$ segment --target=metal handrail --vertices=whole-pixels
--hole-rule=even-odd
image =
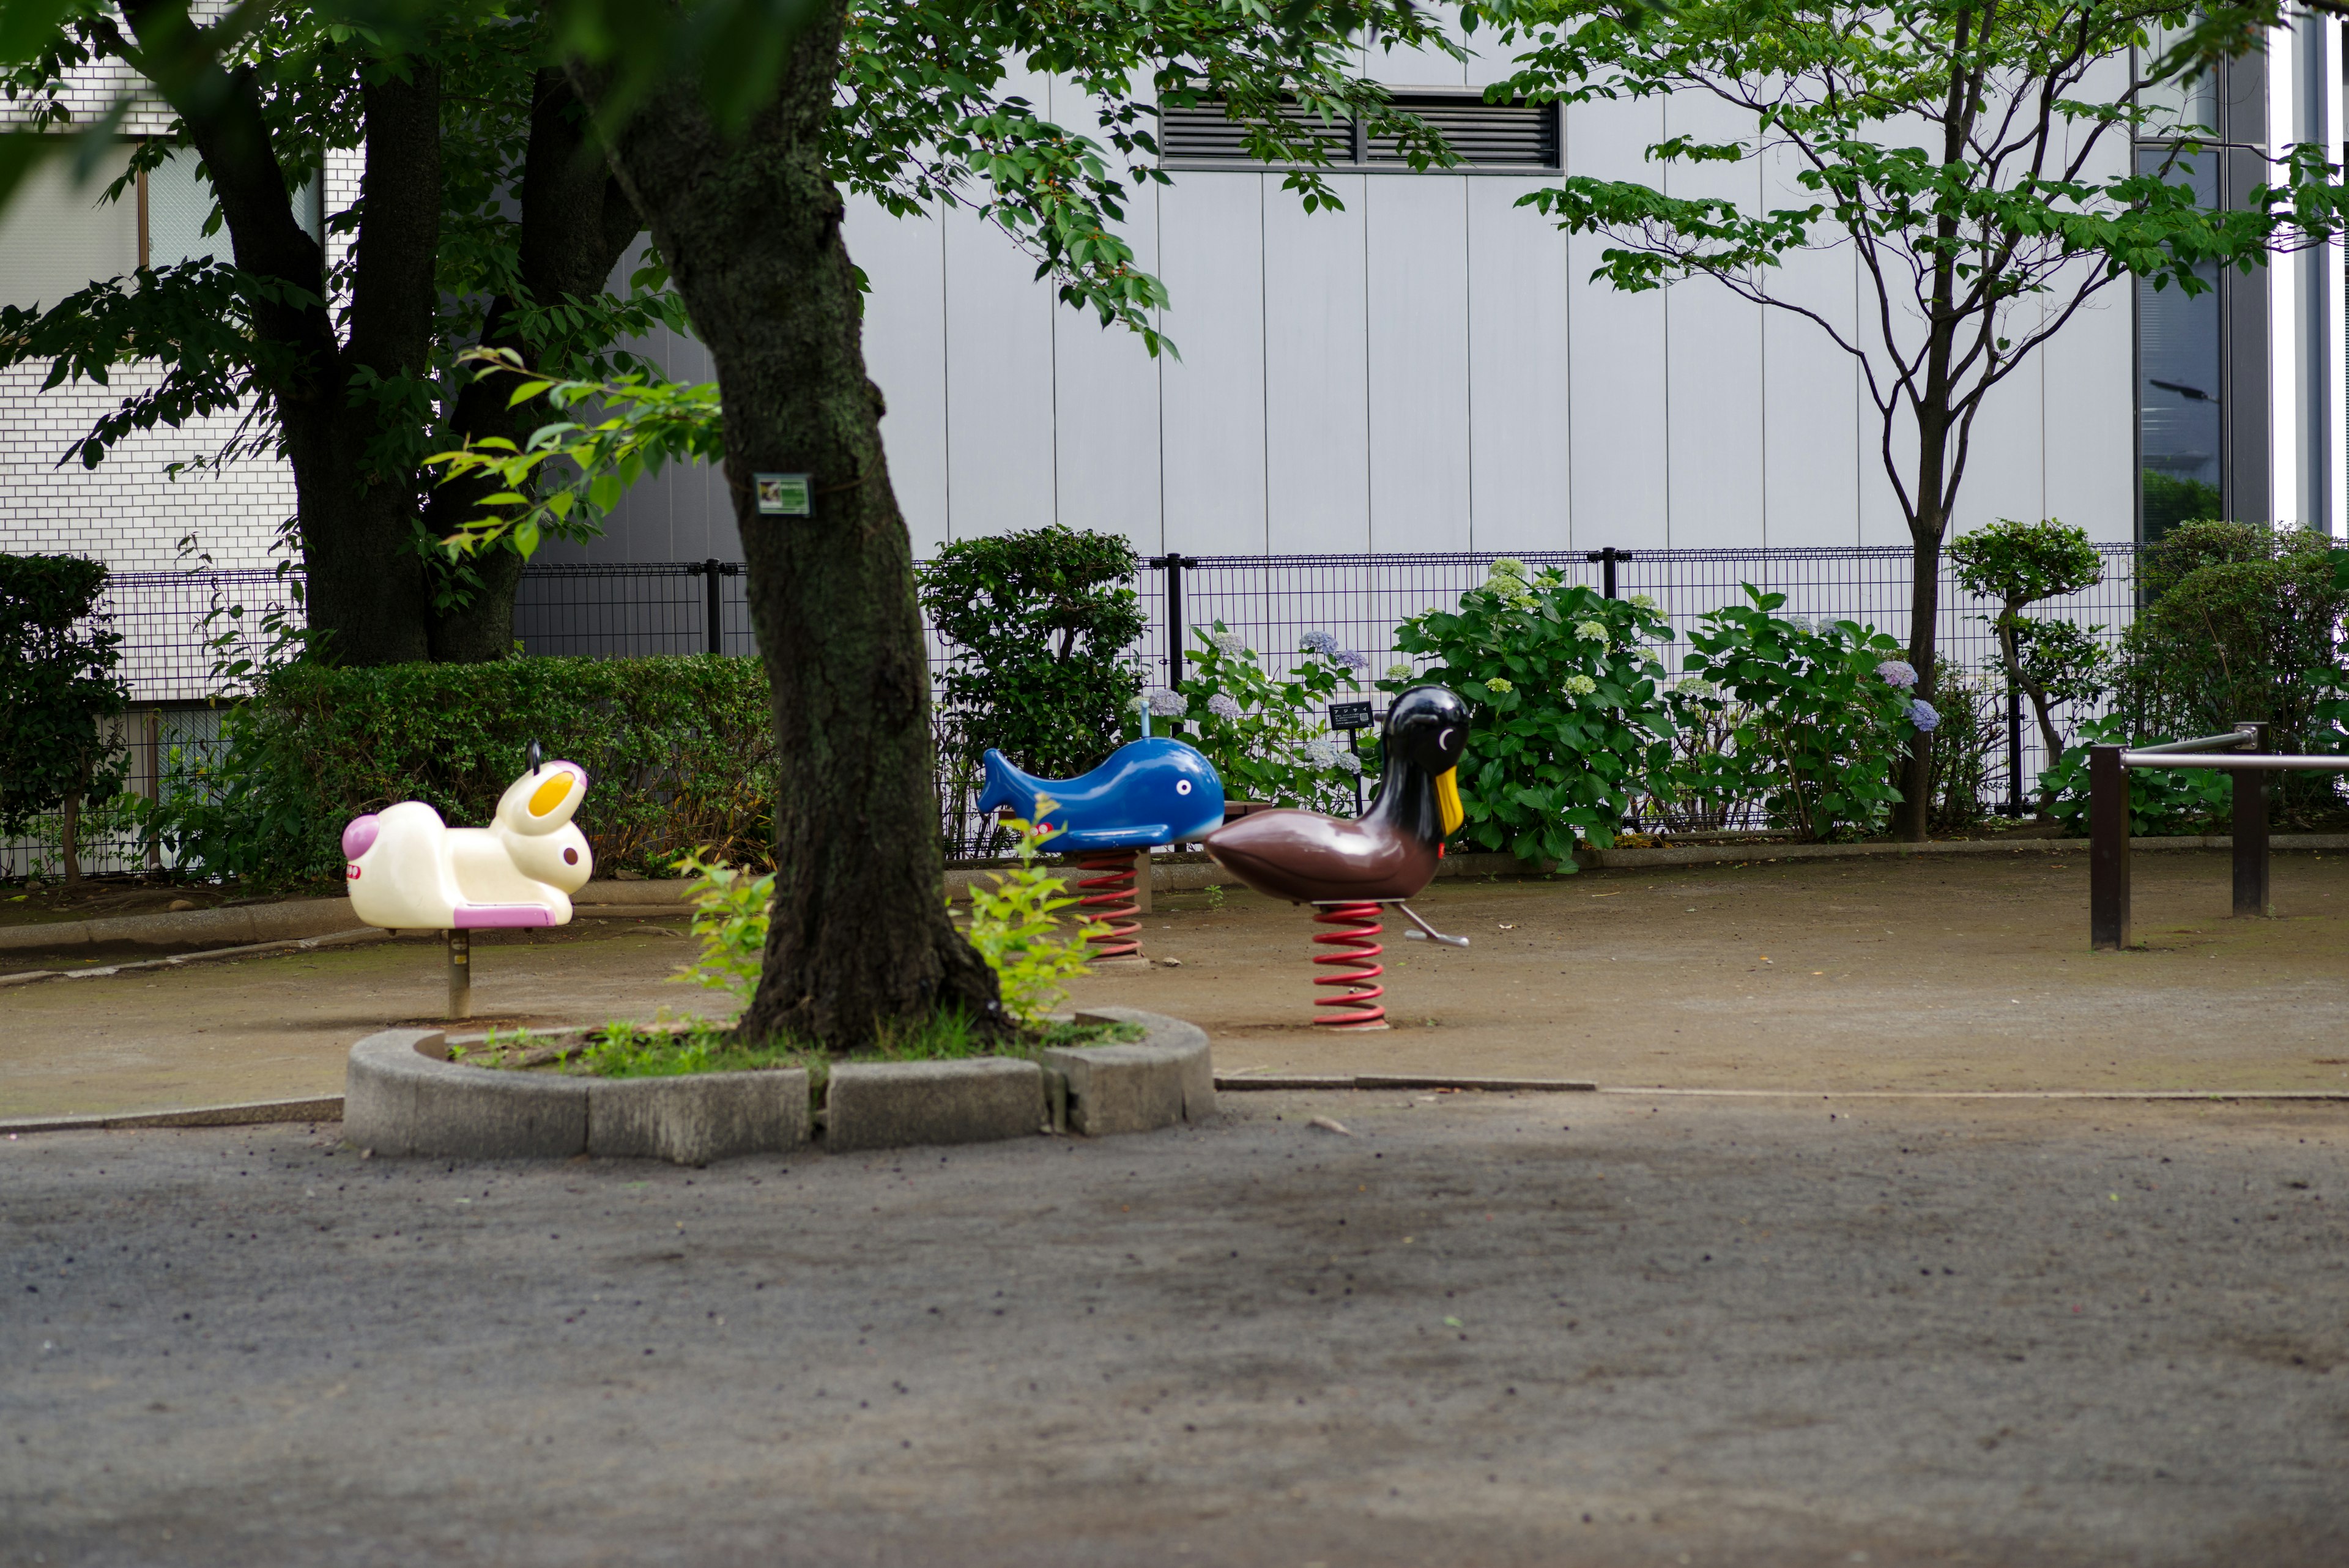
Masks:
[[[2158,749],[2123,751],[2120,761],[2124,768],[2206,768],[2230,771],[2297,771],[2349,772],[2349,756],[2321,756],[2266,753],[2242,754],[2211,753],[2157,753]]]
[[[2125,755],[2124,765],[2160,765],[2133,763],[2127,759],[2135,757],[2149,757],[2158,754],[2203,752],[2252,743],[2259,738],[2255,731],[2235,730],[2219,734],[2144,745],[2131,749]]]

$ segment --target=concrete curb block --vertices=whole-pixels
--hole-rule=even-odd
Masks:
[[[275,1123],[338,1121],[343,1117],[344,1096],[331,1096],[140,1113],[0,1119],[0,1134],[78,1130],[127,1130],[246,1126]]]
[[[1481,1092],[1589,1093],[1600,1091],[1597,1082],[1562,1079],[1405,1075],[1309,1075],[1244,1074],[1216,1076],[1215,1085],[1220,1091],[1319,1090],[1371,1091],[1375,1090],[1449,1090]]]
[[[31,971],[0,976],[0,988],[32,983],[45,980],[100,978],[129,972],[179,968],[196,963],[248,956],[348,945],[389,939],[393,932],[364,927],[323,937],[298,939],[177,954],[162,958],[78,969]]]
[[[1216,1112],[1216,1085],[1206,1032],[1189,1022],[1130,1008],[1106,1007],[1077,1012],[1078,1022],[1138,1023],[1147,1029],[1143,1040],[1126,1044],[1046,1050],[1041,1058],[1046,1072],[1059,1076],[1064,1085],[1055,1100],[1055,1125],[1082,1135],[1097,1137],[1152,1130],[1204,1119]]]
[[[447,1035],[433,1030],[389,1030],[367,1036],[351,1048],[344,1105],[346,1138],[378,1154],[484,1159],[573,1157],[657,1158],[692,1166],[745,1154],[790,1151],[807,1141],[808,1075],[798,1069],[698,1075],[672,1079],[606,1080],[473,1067],[446,1061]]]
[[[356,916],[347,898],[296,899],[264,904],[0,929],[0,950],[57,951],[119,943],[157,947],[187,947],[275,942],[367,929]]]
[[[832,1067],[827,1092],[823,1140],[832,1152],[843,1153],[918,1145],[971,1143],[1030,1137],[1050,1129],[1045,1075],[1038,1063],[1015,1058],[983,1057],[956,1061],[843,1064]]]

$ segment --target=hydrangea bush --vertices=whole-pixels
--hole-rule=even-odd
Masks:
[[[1191,652],[1179,692],[1184,707],[1166,732],[1182,734],[1207,756],[1219,772],[1227,799],[1264,801],[1350,815],[1354,805],[1353,780],[1361,764],[1342,738],[1331,735],[1325,718],[1328,703],[1360,688],[1358,674],[1369,662],[1327,631],[1309,632],[1301,640],[1294,671],[1284,680],[1269,670],[1243,638],[1218,620],[1209,628],[1195,628],[1199,646]]]
[[[1892,762],[1915,733],[1930,731],[1940,720],[1930,705],[1909,695],[1917,679],[1891,637],[1848,620],[1811,622],[1775,615],[1786,597],[1744,585],[1748,604],[1726,606],[1703,616],[1683,670],[1690,678],[1672,698],[1685,724],[1701,714],[1727,722],[1728,744],[1712,753],[1685,754],[1672,790],[1699,796],[1760,799],[1770,825],[1816,839],[1855,837],[1877,830],[1899,794],[1892,783]]]
[[[1449,686],[1472,706],[1472,730],[1458,782],[1465,817],[1460,836],[1466,845],[1570,870],[1577,840],[1609,846],[1651,772],[1669,765],[1672,719],[1661,692],[1665,671],[1649,646],[1668,637],[1668,623],[1651,604],[1607,599],[1591,588],[1567,584],[1554,569],[1530,573],[1520,562],[1495,561],[1485,584],[1463,595],[1458,610],[1417,616],[1399,628],[1396,645],[1424,666],[1379,683],[1392,693],[1425,681]]]

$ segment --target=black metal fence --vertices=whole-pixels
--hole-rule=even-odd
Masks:
[[[1411,616],[1455,606],[1461,594],[1485,581],[1500,553],[1148,557],[1136,584],[1152,615],[1140,651],[1149,683],[1174,684],[1197,632],[1219,622],[1246,638],[1276,670],[1290,668],[1306,632],[1325,630],[1370,658],[1373,676],[1396,659],[1394,630]],[[108,601],[136,705],[168,716],[162,726],[185,749],[202,747],[214,731],[202,708],[239,691],[282,633],[301,628],[300,576],[282,570],[117,574]],[[1518,552],[1511,557],[1615,597],[1648,596],[1670,621],[1673,639],[1659,654],[1677,672],[1702,615],[1742,598],[1744,584],[1787,596],[1782,615],[1858,621],[1907,639],[1911,555],[1904,545],[1816,548]],[[524,571],[515,607],[515,632],[527,654],[604,657],[755,652],[740,564],[709,562],[533,566]],[[1998,607],[1966,592],[1944,566],[1938,640],[1947,671],[1976,671],[1990,685],[1998,656],[1989,620]],[[2035,607],[2033,613],[2092,625],[2115,640],[2135,616],[2137,547],[2106,545],[2105,577],[2095,588]],[[2033,731],[2002,712],[2007,742],[1987,758],[1986,794],[2013,805],[2046,760]],[[19,876],[39,860],[38,842],[0,846],[0,877]],[[110,846],[87,863],[102,869],[144,863],[145,850]],[[932,668],[941,670],[952,652],[932,635]]]

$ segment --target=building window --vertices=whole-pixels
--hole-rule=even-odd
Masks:
[[[2221,516],[2223,508],[2225,315],[2222,306],[2224,281],[2217,266],[2206,263],[2195,275],[2210,287],[2190,296],[2175,285],[2158,290],[2146,281],[2137,283],[2137,404],[2138,430],[2139,537],[2152,543],[2180,522]],[[2216,139],[2221,113],[2216,75],[2208,72],[2182,82],[2173,78],[2148,89],[2144,99],[2158,114],[2144,129],[2159,134],[2137,144],[2137,171],[2187,185],[2208,208],[2220,205],[2220,152],[2216,147],[2177,155],[2176,139],[2182,134]],[[2139,75],[2182,35],[2157,29],[2149,45],[2136,53]]]
[[[1556,104],[1490,103],[1470,94],[1397,94],[1392,100],[1437,129],[1471,170],[1490,169],[1555,171],[1563,167]],[[1244,169],[1278,167],[1249,156],[1244,128],[1226,118],[1221,103],[1203,100],[1194,106],[1162,106],[1158,136],[1163,162],[1169,167]],[[1341,169],[1397,171],[1410,168],[1394,138],[1370,135],[1360,120],[1329,122],[1300,106],[1285,113],[1325,149],[1331,165]]]

